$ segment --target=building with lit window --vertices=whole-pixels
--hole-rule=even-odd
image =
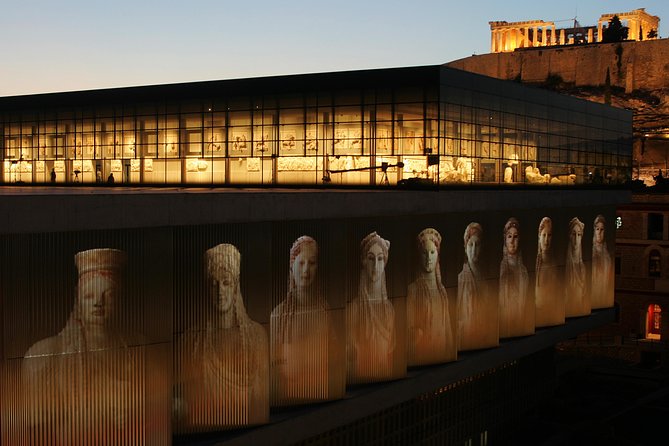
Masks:
[[[669,292],[667,239],[669,241],[669,214],[666,209],[669,199],[666,193],[658,192],[634,193],[631,203],[618,206],[617,217],[615,270],[616,276],[616,303],[617,315],[614,323],[595,331],[590,336],[591,340],[598,341],[603,345],[616,345],[627,359],[638,360],[667,361],[667,339],[669,335],[665,316],[664,321],[662,315],[669,305]]]
[[[395,184],[406,178],[423,177],[439,184],[460,183],[529,183],[570,185],[596,182],[623,183],[630,169],[628,112],[439,66],[420,67],[191,83],[0,98],[0,181],[6,183],[42,183],[103,182],[111,177],[123,184],[264,185],[362,185]]]
[[[439,66],[220,81],[0,98],[0,121],[3,187],[0,199],[0,360],[0,435],[3,444],[210,444],[449,443],[484,444],[508,438],[509,426],[550,391],[554,378],[553,345],[613,320],[613,267],[596,272],[595,243],[601,252],[614,253],[616,207],[631,197],[620,185],[630,177],[631,112]],[[431,186],[410,190],[398,186],[409,183]],[[589,297],[600,290],[601,302]]]

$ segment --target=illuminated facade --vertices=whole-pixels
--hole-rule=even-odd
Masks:
[[[629,27],[628,39],[637,41],[646,40],[653,40],[658,38],[660,18],[646,13],[644,7],[629,12],[613,13],[601,15],[596,26],[580,26],[574,18],[574,28],[556,28],[556,22],[539,20],[515,22],[497,21],[489,22],[491,30],[491,53],[510,52],[516,49],[602,42],[604,31],[613,17],[618,16],[624,26]]]
[[[565,305],[536,307],[532,283],[537,271],[532,262],[524,261],[529,280],[514,281],[513,275],[501,276],[500,260],[514,266],[510,252],[529,260],[545,249],[532,233],[547,216],[552,222],[552,265],[562,277],[571,251],[571,219],[583,220],[581,257],[586,289],[613,289],[594,274],[595,260],[592,248],[597,220],[615,221],[615,205],[627,195],[615,189],[572,190],[550,189],[419,191],[315,191],[141,190],[130,193],[115,187],[113,191],[81,194],[78,189],[42,194],[7,193],[0,202],[2,215],[11,215],[0,236],[2,335],[3,339],[0,408],[0,435],[6,444],[55,444],[62,438],[69,444],[167,444],[174,435],[182,439],[198,433],[245,429],[247,435],[279,429],[277,421],[333,409],[335,403],[372,410],[361,387],[373,382],[376,390],[411,387],[423,373],[420,362],[431,364],[424,378],[434,389],[498,367],[583,330],[610,310],[591,310],[586,300],[578,319],[565,318]],[[505,320],[505,333],[497,320],[498,308],[514,304],[523,294],[529,314]],[[459,277],[464,268],[476,275],[485,294],[461,299],[467,286]],[[535,313],[557,326],[527,331],[524,323]],[[566,286],[553,290],[550,299],[562,302],[570,300]],[[511,227],[523,227],[520,244],[508,240]],[[413,395],[402,391],[407,400],[434,391],[423,386]],[[473,220],[482,229],[462,239]],[[486,324],[457,330],[469,322],[486,319]],[[600,240],[612,252],[613,240],[610,234]],[[51,218],[34,219],[36,208]],[[442,370],[437,381],[432,366]],[[452,435],[471,435],[469,430]]]
[[[366,185],[395,184],[404,179],[419,177],[441,184],[484,184],[521,183],[569,185],[595,182],[622,183],[628,178],[630,167],[629,112],[438,66],[235,80],[0,98],[0,181],[6,183],[101,183],[109,181],[126,184],[259,185]]]
[[[607,319],[610,309],[595,310],[582,295],[596,287],[611,290],[609,274],[593,274],[594,240],[613,253],[613,236],[594,233],[597,220],[615,221],[615,206],[629,198],[616,184],[629,177],[631,113],[438,66],[6,98],[1,100],[5,182],[43,182],[87,182],[75,188],[5,187],[0,202],[0,312],[1,316],[0,433],[3,444],[165,444],[195,440],[204,433],[235,443],[295,443],[319,435],[350,435],[337,429],[409,401],[470,403],[461,393],[481,382],[516,382],[519,359],[543,351]],[[488,188],[342,190],[334,186],[392,184],[418,175],[439,183],[495,184]],[[113,175],[116,184],[314,185],[326,182],[331,188],[96,188],[93,183]],[[487,434],[488,425],[459,420],[464,428],[441,435],[459,442]],[[571,254],[578,259],[575,296],[554,282],[566,274]],[[592,187],[554,188],[514,187],[505,183],[578,185],[592,182]],[[564,303],[577,297],[579,319],[571,318]],[[365,438],[392,438],[391,429],[383,435],[363,429]],[[542,298],[562,305],[538,305],[537,286]],[[573,246],[573,221],[582,222]],[[538,280],[540,266],[554,272]],[[508,315],[500,325],[500,308]],[[506,413],[502,398],[497,413]]]

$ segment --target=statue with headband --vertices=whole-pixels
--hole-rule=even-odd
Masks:
[[[598,308],[607,308],[614,306],[614,272],[611,257],[606,243],[605,230],[606,221],[605,217],[598,214],[594,221],[593,230],[592,261],[591,286],[591,304],[593,309]]]
[[[565,320],[565,306],[564,293],[559,288],[559,271],[553,257],[552,242],[552,231],[553,227],[551,218],[545,216],[540,222],[538,229],[537,254],[535,268],[535,323],[536,327],[543,327],[563,324]]]
[[[529,284],[529,275],[523,262],[520,246],[520,226],[518,220],[512,217],[506,222],[503,232],[503,256],[500,264],[499,287],[499,304],[500,308],[499,315],[500,338],[506,338],[533,334],[535,326],[535,309],[534,302],[530,297],[528,290]]]
[[[457,325],[455,318],[457,313],[449,301],[447,293],[442,281],[440,261],[442,238],[438,231],[432,228],[426,228],[417,235],[417,248],[419,255],[419,263],[416,278],[408,287],[407,304],[408,349],[407,354],[407,361],[409,366],[442,363],[457,359],[456,329]]]
[[[584,232],[584,224],[576,216],[570,220],[569,227],[569,240],[565,264],[565,312],[566,317],[589,315],[591,311],[589,294],[586,291],[586,269],[582,257],[582,240]]]
[[[398,372],[395,353],[398,341],[395,326],[395,310],[387,295],[385,270],[389,255],[390,242],[379,236],[376,232],[372,232],[361,241],[360,248],[361,269],[359,279],[358,293],[347,305],[347,383],[358,383],[380,381],[397,378],[404,374],[404,364]]]
[[[56,335],[39,341],[30,347],[23,359],[22,372],[23,395],[29,415],[30,429],[33,434],[51,444],[70,444],[80,441],[91,444],[113,444],[127,432],[140,431],[147,420],[137,395],[144,395],[144,354],[141,336],[128,330],[129,309],[121,304],[121,273],[126,262],[126,253],[116,249],[101,248],[83,251],[76,254],[74,259],[78,274],[74,305],[63,329]]]
[[[498,298],[490,293],[481,272],[480,261],[483,238],[483,229],[479,223],[473,222],[468,224],[464,232],[464,245],[465,257],[462,270],[458,276],[458,321],[459,351],[472,350],[496,346],[499,342]]]
[[[270,321],[271,330],[271,397],[272,405],[283,406],[316,402],[342,398],[345,391],[345,370],[343,362],[344,350],[343,321],[340,314],[330,309],[317,277],[319,248],[316,240],[309,236],[303,235],[294,242],[290,250],[288,286],[287,298],[272,310]]]

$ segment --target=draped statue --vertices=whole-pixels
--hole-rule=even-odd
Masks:
[[[308,403],[342,398],[345,392],[344,337],[342,333],[343,323],[341,313],[331,310],[317,283],[316,276],[318,268],[318,245],[314,239],[308,236],[301,236],[293,244],[290,251],[290,266],[287,298],[275,308],[271,314],[272,405],[287,405]]]
[[[177,365],[176,408],[176,427],[178,432],[208,431],[248,426],[267,422],[269,415],[269,360],[267,335],[264,328],[248,316],[240,289],[240,253],[234,245],[220,244],[206,251],[205,258],[210,308],[204,324],[187,331],[178,341],[175,359]]]
[[[456,325],[451,318],[451,314],[457,314],[449,302],[446,290],[442,282],[440,264],[441,235],[435,229],[427,228],[420,232],[417,238],[420,261],[419,269],[416,279],[408,287],[407,307],[408,345],[408,365],[419,365],[439,363],[457,360]]]
[[[361,266],[358,293],[349,303],[347,307],[347,383],[356,383],[381,381],[395,378],[395,350],[398,342],[395,324],[395,310],[387,295],[385,270],[389,254],[390,242],[380,237],[375,231],[365,237],[360,244]]]

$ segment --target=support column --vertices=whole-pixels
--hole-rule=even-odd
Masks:
[[[527,27],[525,27],[519,30],[522,36],[522,43],[521,47],[524,48],[527,46],[528,38],[528,31]]]
[[[551,40],[551,44],[553,45],[557,45],[557,32],[556,27],[554,24],[552,27]]]
[[[559,39],[560,45],[565,45],[565,40],[566,38],[565,31],[566,30],[562,29],[560,31],[560,41]]]
[[[529,46],[529,29],[528,27],[524,27],[524,29],[523,42],[522,47],[525,48]]]
[[[491,36],[490,51],[491,53],[495,53],[496,52],[495,45],[495,40],[496,30],[491,30]]]
[[[587,37],[587,41],[588,43],[592,43],[593,41],[593,29],[591,28],[588,29]]]
[[[603,39],[603,25],[601,21],[602,20],[598,21],[598,27],[597,42],[601,42]]]
[[[537,47],[538,45],[538,27],[536,26],[534,27],[533,28],[533,32],[532,45],[533,47]]]

